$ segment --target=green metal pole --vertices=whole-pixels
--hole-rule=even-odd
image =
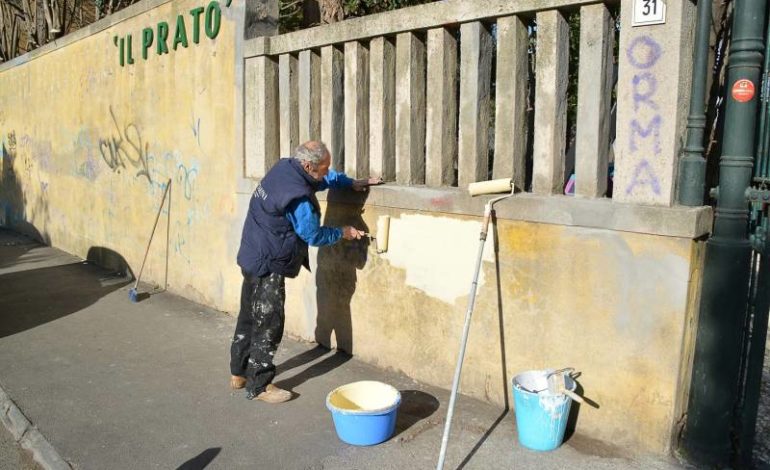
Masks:
[[[750,345],[748,351],[745,386],[745,393],[741,409],[739,426],[741,426],[739,463],[741,468],[750,468],[754,446],[762,377],[768,325],[768,312],[767,307],[770,303],[770,265],[766,255],[756,254],[758,274],[756,282],[756,295],[750,332]]]
[[[770,97],[768,97],[768,86],[770,86],[770,81],[766,80],[759,80],[764,81],[760,97],[760,120],[758,138],[757,158],[754,170],[754,178],[764,178],[768,175],[766,169],[767,163],[767,159],[765,156],[768,150],[768,124],[767,120],[768,104]],[[770,69],[770,55],[768,51],[770,44],[765,44],[765,52],[763,72],[766,74]],[[770,25],[768,25],[768,35],[765,36],[770,38]]]
[[[727,465],[733,455],[731,439],[738,430],[732,429],[734,408],[737,403],[742,328],[747,310],[751,247],[748,238],[748,204],[744,194],[751,181],[755,141],[756,116],[759,98],[759,80],[762,61],[766,0],[735,0],[733,32],[729,58],[723,152],[720,162],[720,183],[713,236],[707,241],[700,310],[687,417],[681,449],[689,459],[704,464]]]
[[[706,87],[706,81],[708,70],[709,45],[712,8],[712,0],[699,0],[697,6],[697,23],[694,53],[694,64],[692,74],[692,85],[687,122],[687,139],[680,162],[678,203],[682,205],[691,206],[703,206],[706,162],[703,156],[704,150],[703,144],[706,119],[705,115]]]

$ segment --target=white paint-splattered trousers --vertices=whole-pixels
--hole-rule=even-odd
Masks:
[[[251,399],[263,391],[275,376],[274,356],[282,338],[284,327],[285,278],[280,274],[272,274],[262,277],[252,277],[245,274],[241,295],[241,305],[231,346],[231,374],[246,377],[247,398]]]

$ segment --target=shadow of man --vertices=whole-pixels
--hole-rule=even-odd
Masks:
[[[193,458],[185,462],[176,469],[178,470],[201,470],[206,468],[217,456],[221,451],[220,446],[215,448],[209,448]]]
[[[353,355],[353,343],[351,309],[351,300],[356,288],[357,271],[366,265],[369,240],[365,239],[350,241],[342,240],[334,245],[320,248],[318,252],[318,259],[316,271],[317,301],[317,320],[315,332],[315,341],[330,348],[336,344],[337,349]],[[368,192],[355,192],[351,190],[329,190],[323,225],[338,227],[348,225],[369,232],[368,227],[361,216]]]

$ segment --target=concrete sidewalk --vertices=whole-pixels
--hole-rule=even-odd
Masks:
[[[286,404],[274,405],[246,400],[242,391],[232,393],[228,387],[229,344],[235,319],[165,292],[135,304],[129,302],[127,279],[55,249],[38,245],[10,231],[0,229],[0,387],[66,463],[77,469],[435,469],[450,392],[420,384],[403,375],[378,369],[343,354],[285,338],[277,356],[278,371],[277,384],[292,390],[299,396]],[[574,435],[555,452],[535,453],[517,445],[514,414],[462,395],[456,406],[446,468],[589,469],[666,469],[683,468],[674,461],[626,455],[618,449]],[[324,400],[329,391],[345,383],[366,379],[380,380],[399,388],[403,397],[394,438],[374,447],[353,447],[338,440]]]

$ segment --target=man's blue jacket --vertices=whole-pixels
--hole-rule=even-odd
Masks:
[[[351,187],[353,181],[345,175],[331,170],[323,180],[317,181],[306,172],[299,161],[293,158],[280,160],[266,175],[257,187],[251,199],[242,234],[241,243],[237,257],[238,264],[246,275],[261,277],[271,273],[277,273],[291,278],[296,277],[303,265],[309,268],[307,253],[308,245],[321,246],[336,243],[342,236],[342,229],[320,226],[320,209],[315,198],[315,192],[329,188]]]

